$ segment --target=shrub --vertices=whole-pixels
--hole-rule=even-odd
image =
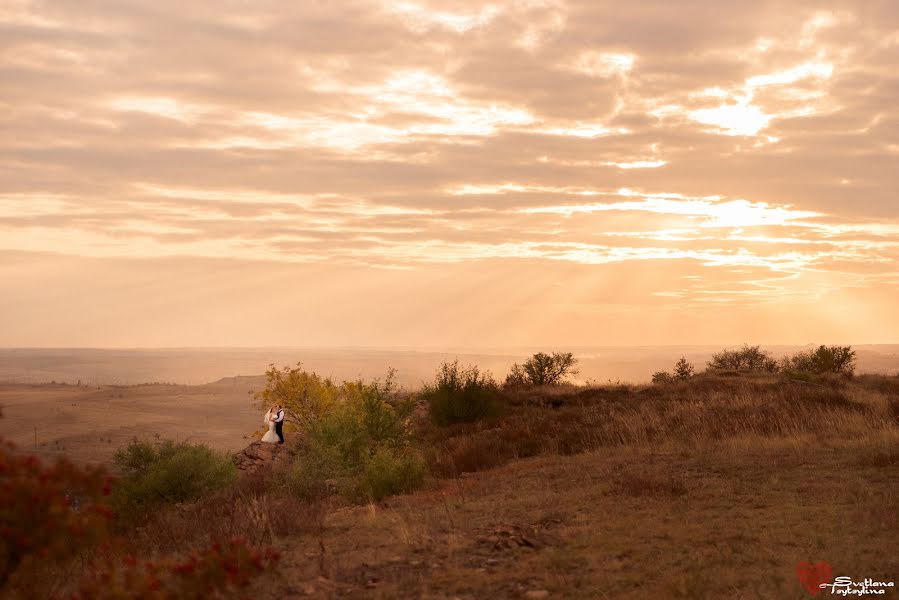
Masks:
[[[340,395],[331,407],[307,427],[306,446],[286,478],[286,486],[296,495],[305,499],[316,499],[335,490],[352,500],[379,500],[390,494],[410,491],[420,485],[424,478],[424,463],[413,443],[410,422],[415,403],[403,397],[395,389],[392,370],[384,382],[347,382],[340,386]]]
[[[510,371],[507,375],[503,385],[506,388],[521,388],[530,385],[530,381],[524,368],[517,363],[512,365]]]
[[[229,457],[215,452],[205,446],[166,441],[157,445],[135,440],[124,449],[117,451],[113,461],[123,472],[125,476],[115,490],[114,497],[116,506],[126,515],[139,508],[152,506],[157,504],[183,502],[197,498],[208,492],[222,488],[234,481],[238,471]]]
[[[184,558],[168,558],[156,561],[128,556],[120,561],[114,558],[93,562],[80,584],[78,593],[71,596],[77,600],[118,600],[123,598],[157,600],[203,599],[213,597],[224,597],[227,593],[246,588],[256,577],[274,568],[279,558],[278,553],[268,548],[263,549],[249,545],[239,537],[223,544],[218,543],[192,552]]]
[[[522,365],[514,364],[509,375],[506,380],[506,384],[511,386],[523,382],[533,386],[548,385],[557,385],[563,383],[568,375],[577,375],[575,367],[578,361],[571,353],[555,353],[551,355],[540,352],[535,354]]]
[[[419,453],[407,448],[379,448],[371,456],[367,458],[363,466],[363,474],[355,493],[356,498],[368,498],[378,501],[388,496],[412,491],[420,487],[424,481],[426,469],[424,460]]]
[[[821,345],[817,349],[797,353],[790,357],[785,357],[782,362],[783,370],[789,372],[819,374],[835,374],[850,377],[854,376],[856,355],[850,346],[829,346]]]
[[[38,572],[39,565],[72,559],[106,539],[109,534],[108,522],[112,514],[107,503],[111,480],[101,468],[81,468],[63,459],[48,467],[36,458],[13,454],[14,445],[0,441],[0,591],[16,592],[13,597],[41,596],[41,589],[52,583]]]
[[[113,515],[108,504],[114,481],[101,467],[81,467],[62,459],[47,467],[38,458],[13,454],[14,446],[0,440],[0,597],[28,599],[66,597],[95,600],[128,598],[167,599],[223,597],[226,593],[246,587],[253,578],[272,568],[279,557],[269,549],[251,546],[239,539],[193,551],[183,558],[163,557],[157,561],[121,558],[125,540],[114,537],[109,523]],[[139,443],[120,452],[121,466],[133,474],[151,471],[158,462],[159,449]],[[80,580],[73,574],[82,573]]]
[[[674,377],[679,380],[684,380],[688,379],[694,375],[694,366],[685,359],[683,356],[675,365],[674,373]]]
[[[499,413],[498,386],[489,373],[481,373],[476,366],[460,367],[458,361],[442,363],[437,372],[433,384],[424,386],[419,396],[428,404],[430,416],[433,422],[440,426],[476,421]]]
[[[748,371],[757,372],[777,372],[779,363],[768,353],[764,351],[758,346],[745,345],[741,348],[736,350],[724,350],[714,355],[708,365],[709,369],[718,370]]]
[[[652,383],[658,385],[662,385],[671,383],[675,381],[684,381],[689,379],[694,376],[694,366],[683,357],[675,364],[673,374],[666,371],[659,371],[653,374],[652,379]]]
[[[301,458],[295,461],[285,476],[284,480],[287,491],[294,496],[304,501],[313,502],[325,497],[333,492],[341,492],[346,496],[350,495],[349,487],[352,480],[350,471],[346,468],[335,450],[323,446],[319,443],[311,443],[302,454]]]
[[[674,377],[666,371],[658,371],[652,375],[652,383],[658,385],[662,385],[670,383],[674,381]]]

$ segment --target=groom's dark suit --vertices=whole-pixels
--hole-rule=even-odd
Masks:
[[[279,439],[279,443],[284,443],[283,429],[284,411],[283,409],[279,409],[276,415],[275,424],[275,432]]]

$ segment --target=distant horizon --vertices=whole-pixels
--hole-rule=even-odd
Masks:
[[[0,346],[0,350],[127,350],[142,351],[185,350],[369,350],[415,352],[444,352],[460,350],[486,351],[490,350],[503,351],[514,350],[554,352],[576,349],[593,349],[606,348],[623,349],[674,348],[726,348],[739,347],[744,345],[766,347],[795,347],[845,345],[856,347],[885,346],[899,346],[899,341],[887,342],[848,342],[847,341],[820,341],[800,343],[778,342],[767,343],[763,342],[711,343],[607,344],[590,345],[580,344],[531,344],[504,346],[478,346],[458,345],[436,346],[389,346],[356,344],[334,345],[267,345],[177,346]]]
[[[458,358],[461,364],[475,365],[502,378],[514,363],[519,363],[536,351],[571,351],[578,360],[579,373],[575,380],[581,383],[612,380],[629,383],[646,383],[656,371],[670,369],[681,356],[701,368],[717,351],[736,348],[741,345],[659,345],[655,346],[590,346],[503,348],[390,349],[366,347],[322,348],[302,347],[254,348],[0,348],[0,382],[14,383],[81,382],[96,384],[127,385],[160,382],[193,385],[202,385],[237,376],[261,377],[272,364],[279,368],[301,363],[305,369],[342,380],[382,378],[393,368],[401,385],[415,388],[432,379],[441,362]],[[899,345],[853,345],[857,352],[859,373],[893,374],[899,372]],[[815,345],[761,345],[777,358]]]

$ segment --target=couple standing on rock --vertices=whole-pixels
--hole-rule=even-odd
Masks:
[[[272,406],[267,412],[264,417],[264,425],[268,425],[268,430],[262,438],[262,442],[284,444],[283,427],[284,417],[285,413],[281,405],[277,406]]]

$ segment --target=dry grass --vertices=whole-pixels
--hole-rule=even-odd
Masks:
[[[828,560],[841,575],[886,580],[899,579],[899,557],[895,552],[895,534],[899,529],[899,432],[897,378],[869,377],[812,384],[788,382],[771,375],[752,377],[717,375],[656,387],[619,386],[537,389],[506,394],[503,417],[438,429],[422,415],[415,429],[435,477],[426,490],[363,507],[299,503],[279,491],[280,474],[264,472],[212,497],[158,513],[134,532],[134,548],[146,553],[175,552],[206,541],[237,535],[257,543],[272,543],[284,553],[280,579],[265,581],[253,592],[256,597],[463,598],[524,598],[526,593],[545,590],[554,598],[805,598],[793,572],[798,561]]]
[[[899,505],[894,483],[899,473],[899,437],[892,378],[869,377],[818,384],[788,383],[773,377],[712,376],[662,387],[561,388],[520,392],[506,398],[508,409],[502,418],[440,429],[419,423],[433,472],[444,478],[428,490],[367,507],[348,507],[329,512],[320,535],[289,539],[286,569],[292,576],[268,591],[290,597],[521,598],[529,591],[547,590],[552,598],[805,598],[793,571],[800,560],[829,560],[836,571],[859,578],[897,579],[899,560],[894,551]]]
[[[422,435],[427,441],[432,472],[446,477],[488,469],[515,459],[544,454],[571,454],[615,446],[684,445],[695,448],[712,442],[740,437],[764,439],[833,433],[861,438],[895,424],[899,401],[882,392],[886,378],[868,377],[858,382],[832,382],[828,385],[785,382],[775,376],[732,377],[711,375],[660,387],[633,387],[565,388],[517,392],[506,399],[511,406],[505,417],[443,429],[423,427]]]
[[[164,507],[125,527],[131,551],[150,555],[178,553],[200,546],[223,542],[236,537],[255,545],[279,545],[288,537],[294,538],[319,531],[323,525],[324,507],[321,503],[306,503],[280,492],[274,485],[274,478],[281,476],[270,468],[264,468],[241,478],[236,485],[193,502]]]
[[[752,452],[735,452],[725,444],[700,452],[663,452],[618,448],[571,457],[546,456],[512,463],[488,473],[446,482],[434,491],[394,499],[384,505],[341,510],[329,515],[322,540],[297,540],[289,549],[286,568],[295,575],[281,591],[298,595],[391,598],[401,597],[522,598],[527,591],[546,590],[556,598],[804,598],[793,571],[801,560],[829,560],[841,574],[895,579],[899,561],[893,551],[897,509],[891,474],[875,467],[860,468],[839,449],[816,450],[774,440]]]

